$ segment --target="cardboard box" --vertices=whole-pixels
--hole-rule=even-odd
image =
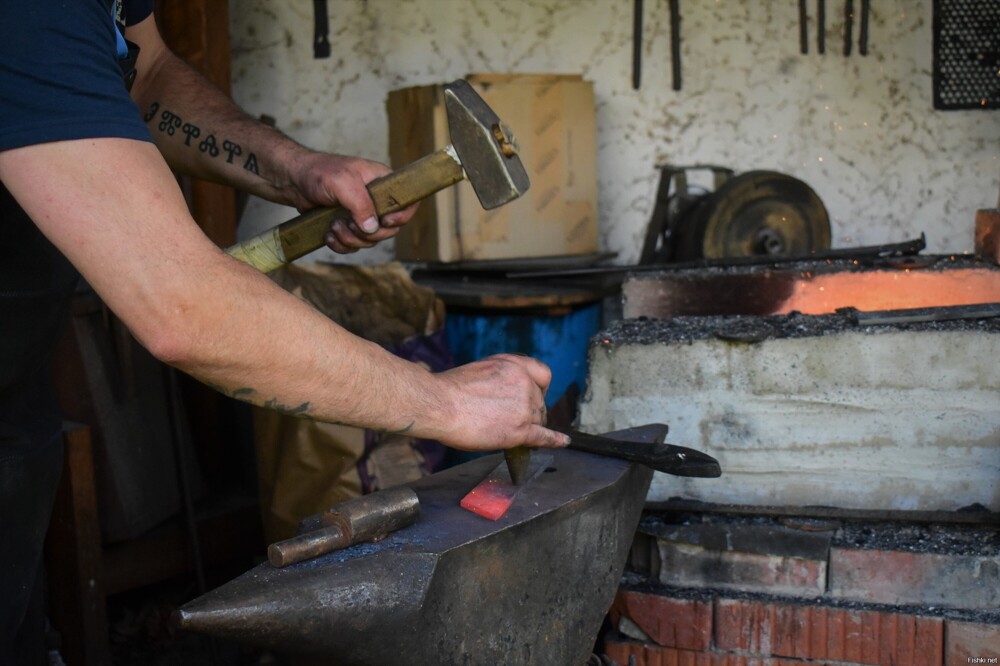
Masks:
[[[597,196],[595,103],[592,84],[577,75],[488,74],[471,76],[466,79],[515,135],[531,185],[525,196],[491,211],[484,211],[468,181],[446,189],[421,203],[415,218],[395,237],[396,258],[405,261],[451,262],[585,254],[597,252]],[[390,156],[394,168],[401,167],[450,144],[441,84],[391,91],[387,102]]]

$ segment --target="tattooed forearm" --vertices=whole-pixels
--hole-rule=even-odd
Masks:
[[[243,147],[237,142],[223,137],[221,150],[215,134],[209,133],[200,141],[192,141],[201,137],[202,129],[193,123],[183,121],[181,117],[168,109],[162,108],[159,102],[153,102],[143,119],[153,129],[168,137],[174,137],[180,129],[184,147],[195,149],[213,159],[221,157],[226,163],[240,166],[245,170],[260,176],[257,156],[252,152],[248,152],[245,159],[242,157],[244,153]],[[158,118],[158,122],[153,121]]]
[[[311,407],[311,403],[307,401],[302,403],[298,406],[292,407],[279,403],[276,399],[272,398],[261,405],[265,408],[270,409],[286,415],[298,416],[296,415],[306,415],[309,411]]]
[[[297,406],[291,407],[280,403],[274,398],[265,401],[261,401],[255,398],[256,391],[252,388],[246,387],[229,390],[223,387],[205,382],[209,387],[231,398],[247,402],[288,415],[297,416],[307,416],[311,408],[311,403],[307,401]]]

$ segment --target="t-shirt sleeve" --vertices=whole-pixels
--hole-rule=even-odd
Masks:
[[[123,14],[126,25],[134,25],[140,22],[149,16],[153,10],[153,0],[124,0],[123,5]]]
[[[55,141],[90,138],[113,137],[151,141],[138,109],[126,91],[116,53],[116,37],[110,3],[105,0],[74,0],[66,3],[24,1],[0,2],[0,150]],[[129,9],[141,10],[144,1]],[[125,19],[140,19],[139,12]]]

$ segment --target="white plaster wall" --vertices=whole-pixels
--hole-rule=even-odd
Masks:
[[[658,182],[657,163],[717,163],[743,171],[759,168],[775,169],[801,178],[815,189],[830,212],[834,247],[901,241],[926,231],[930,252],[971,251],[975,209],[997,206],[1000,189],[1000,112],[932,110],[931,0],[898,0],[872,4],[869,57],[842,57],[841,10],[828,2],[826,56],[816,55],[813,25],[809,55],[799,54],[797,2],[700,0],[681,2],[683,90],[671,90],[668,0],[646,0],[642,88],[636,92],[631,85],[632,1],[616,0],[329,0],[332,58],[312,59],[313,3],[308,0],[230,0],[234,96],[251,114],[273,114],[281,129],[308,146],[388,161],[385,97],[391,89],[448,81],[475,72],[534,72],[579,73],[595,84],[598,128],[598,191],[602,249],[619,252],[618,262],[636,261]],[[294,211],[253,200],[246,211],[241,236],[287,219]],[[370,263],[391,259],[391,247],[387,243],[350,259]]]

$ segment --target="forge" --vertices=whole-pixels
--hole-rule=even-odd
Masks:
[[[711,503],[800,507],[814,505],[870,510],[951,511],[976,504],[1000,512],[1000,305],[1000,271],[996,265],[966,257],[939,256],[898,259],[822,261],[653,272],[631,276],[624,285],[626,319],[605,329],[592,343],[588,394],[580,410],[583,428],[610,429],[657,414],[669,421],[676,439],[715,453],[726,472],[726,483],[709,484],[697,479],[654,478],[649,499],[655,502],[677,496]]]
[[[634,271],[623,283],[625,319],[606,328],[591,342],[588,392],[581,406],[581,428],[610,428],[654,413],[671,423],[671,438],[712,453],[725,471],[721,484],[654,475],[627,572],[609,616],[615,629],[606,635],[606,653],[618,663],[651,664],[725,660],[735,652],[749,660],[787,659],[821,663],[960,663],[999,658],[1000,508],[1000,274],[992,253],[986,261],[967,256],[846,257]]]

